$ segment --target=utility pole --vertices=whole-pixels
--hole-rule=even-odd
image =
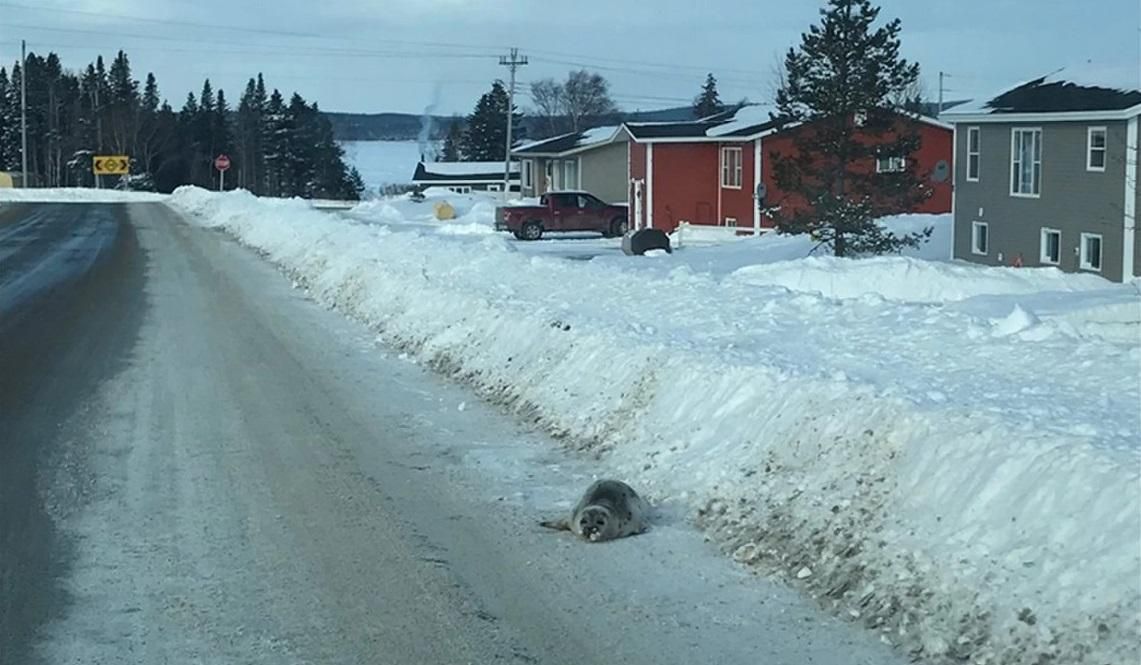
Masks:
[[[940,70],[939,75],[938,108],[936,115],[936,119],[938,119],[943,111],[944,107],[945,78],[950,78],[950,75]]]
[[[526,56],[520,57],[518,53],[519,49],[513,47],[510,51],[510,56],[500,56],[500,65],[509,67],[510,73],[510,82],[508,90],[507,121],[504,185],[504,200],[510,200],[510,179],[511,151],[513,144],[513,100],[516,82],[516,73],[519,66],[528,65],[528,60]]]
[[[26,70],[27,66],[26,45],[26,41],[21,39],[21,155],[22,177],[22,187],[26,189],[28,185],[27,138],[27,111],[26,88]]]

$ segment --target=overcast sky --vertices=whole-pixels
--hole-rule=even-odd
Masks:
[[[20,38],[35,52],[57,51],[68,68],[79,69],[101,52],[109,58],[119,47],[127,50],[138,79],[153,70],[163,95],[176,107],[208,77],[235,103],[247,78],[261,71],[271,87],[298,91],[327,110],[363,112],[421,112],[433,102],[437,113],[467,113],[494,78],[508,76],[496,57],[515,45],[531,60],[518,75],[524,92],[528,82],[585,66],[608,76],[618,106],[631,110],[675,106],[692,99],[708,70],[718,76],[723,99],[767,101],[773,96],[773,72],[782,54],[816,18],[821,3],[813,0],[573,0],[258,0],[0,0],[0,45],[6,65],[18,59]],[[1071,63],[1091,62],[1116,67],[1141,67],[1141,0],[884,0],[881,18],[900,17],[904,56],[920,62],[929,97],[937,97],[939,71],[947,72],[948,99],[979,96]],[[529,106],[525,93],[518,103]]]

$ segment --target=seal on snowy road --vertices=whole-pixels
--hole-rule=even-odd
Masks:
[[[588,488],[574,509],[570,519],[547,520],[539,522],[541,526],[558,530],[567,530],[594,543],[642,533],[648,529],[649,505],[626,482],[604,479],[595,482]]]

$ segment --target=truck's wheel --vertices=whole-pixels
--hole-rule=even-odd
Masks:
[[[611,221],[609,229],[608,237],[622,237],[628,230],[628,222],[626,218],[622,217],[618,217]]]
[[[521,231],[522,239],[527,240],[538,240],[542,237],[543,229],[542,224],[536,221],[532,221],[524,224]]]

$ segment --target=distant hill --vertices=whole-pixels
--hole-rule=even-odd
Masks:
[[[421,130],[423,116],[403,113],[386,113],[370,114],[325,112],[332,125],[337,140],[416,140]],[[624,113],[609,117],[594,119],[590,124],[594,125],[617,124],[621,122],[663,122],[693,119],[692,110],[689,106],[656,110]],[[450,116],[432,116],[432,138],[439,139],[444,136],[454,119]],[[538,118],[523,117],[523,130],[533,137],[538,137],[537,132],[527,130],[538,129]]]

